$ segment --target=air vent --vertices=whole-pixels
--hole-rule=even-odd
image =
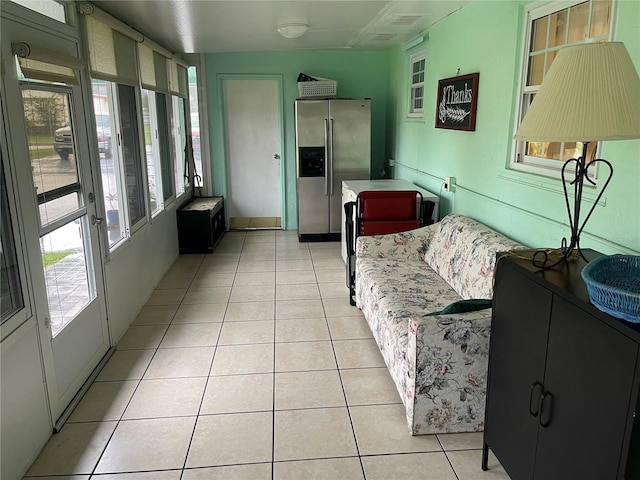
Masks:
[[[416,21],[420,20],[423,17],[420,15],[398,15],[395,20],[391,23],[392,25],[407,26],[413,25]]]
[[[390,33],[382,33],[378,34],[374,34],[372,38],[375,41],[389,41],[396,37],[396,34]]]

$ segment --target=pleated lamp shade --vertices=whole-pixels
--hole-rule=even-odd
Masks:
[[[623,42],[602,42],[562,48],[553,62],[514,137],[518,140],[554,142],[586,142],[640,138],[640,80]]]

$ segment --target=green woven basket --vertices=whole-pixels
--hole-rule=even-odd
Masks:
[[[640,256],[624,255],[600,256],[591,262],[583,269],[581,274],[587,286],[591,302],[600,310],[613,316],[631,322],[640,323]]]

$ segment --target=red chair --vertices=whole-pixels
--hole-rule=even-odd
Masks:
[[[430,219],[435,205],[432,201],[424,202],[421,193],[417,191],[364,191],[359,193],[356,201],[345,204],[346,223],[345,227],[346,235],[347,264],[346,269],[350,304],[355,306],[355,243],[358,236],[380,235],[411,230],[423,226],[426,219]],[[355,209],[355,222],[354,219],[354,207]]]
[[[356,219],[358,236],[368,236],[399,232],[418,228],[422,224],[419,210],[419,206],[422,202],[422,195],[416,191],[364,191],[359,194],[356,201]]]

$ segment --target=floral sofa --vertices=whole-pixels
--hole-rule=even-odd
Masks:
[[[356,252],[356,303],[366,318],[405,406],[409,430],[412,435],[457,432],[471,432],[483,430],[491,309],[428,316],[461,299],[492,299],[495,253],[523,247],[516,242],[465,216],[452,214],[433,225],[402,233],[358,238]]]

